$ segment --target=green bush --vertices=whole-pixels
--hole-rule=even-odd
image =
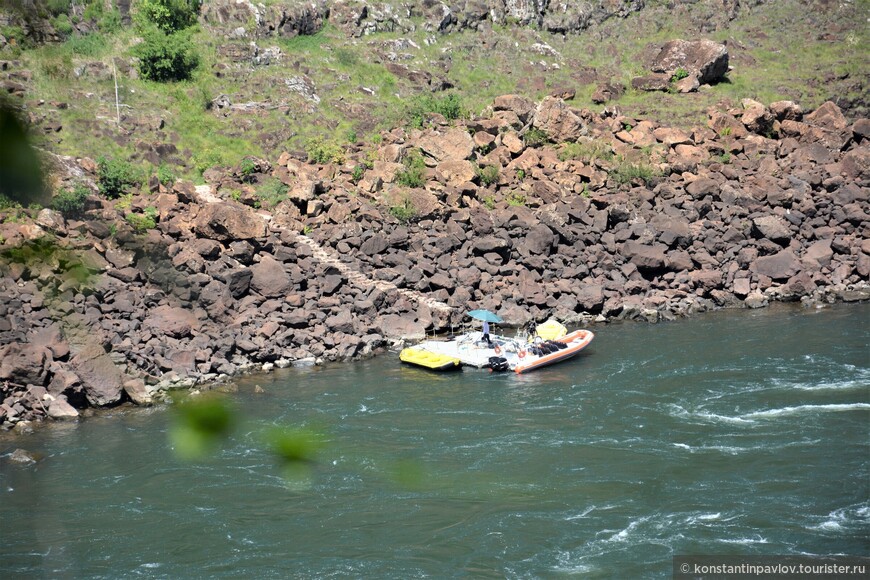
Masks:
[[[497,183],[499,176],[499,166],[490,165],[483,167],[478,167],[477,172],[480,182],[484,185],[491,185]]]
[[[184,33],[165,34],[157,29],[151,28],[144,33],[142,42],[133,48],[134,55],[139,58],[138,69],[144,79],[159,82],[167,82],[188,80],[199,64],[199,56],[195,51],[188,34]]]
[[[120,12],[113,6],[110,10],[106,10],[103,0],[90,0],[87,5],[83,13],[83,18],[88,21],[96,22],[100,31],[109,34],[116,32],[120,29],[121,25]]]
[[[139,17],[155,25],[166,34],[171,34],[185,29],[196,23],[200,4],[199,0],[138,0]]]
[[[51,204],[52,208],[59,212],[66,218],[77,218],[83,214],[90,191],[86,188],[80,185],[71,190],[65,189],[59,192],[53,199]]]
[[[649,165],[641,163],[637,164],[633,163],[623,162],[616,167],[616,169],[609,174],[617,183],[622,184],[629,183],[638,178],[646,184],[649,184],[656,175],[654,168]]]
[[[310,140],[306,148],[309,161],[322,164],[331,163],[342,164],[345,159],[345,152],[343,147],[333,141],[326,141],[321,138]]]
[[[72,34],[73,30],[73,27],[67,14],[63,13],[52,19],[52,24],[56,31],[66,37]]]
[[[681,67],[681,68],[676,69],[672,76],[669,81],[673,83],[688,77],[690,73],[686,69]]]
[[[223,153],[219,150],[218,150],[207,147],[197,151],[193,156],[193,161],[196,171],[201,175],[207,170],[213,167],[225,165],[227,162]]]
[[[162,163],[157,169],[156,174],[159,183],[165,186],[169,186],[175,182],[176,178],[170,167]]]
[[[526,196],[521,193],[517,192],[512,192],[508,197],[508,205],[516,207],[525,206],[527,202]]]
[[[448,120],[452,120],[457,119],[466,115],[459,96],[454,93],[447,94],[442,96],[437,96],[430,93],[426,93],[418,96],[411,100],[407,108],[406,117],[409,124],[414,127],[422,127],[427,114],[436,113],[442,115]]]
[[[71,0],[44,0],[44,8],[53,16],[65,15],[69,12],[71,5]]]
[[[407,154],[403,161],[405,169],[396,173],[396,182],[401,185],[412,188],[422,187],[425,182],[424,172],[425,170],[425,164],[421,153],[417,150],[413,150]]]
[[[528,129],[523,136],[524,142],[527,147],[539,147],[550,142],[549,137],[546,132],[541,129],[533,127]]]
[[[362,164],[359,164],[354,167],[351,177],[351,181],[356,184],[363,178],[366,167]]]
[[[125,216],[126,221],[130,224],[137,233],[142,233],[148,230],[156,227],[156,221],[154,217],[146,214],[130,213]]]
[[[399,221],[402,223],[408,223],[417,215],[417,211],[413,205],[409,196],[404,196],[401,202],[389,208],[389,213]]]
[[[98,158],[98,185],[101,193],[111,199],[116,199],[129,192],[129,190],[140,185],[142,181],[141,177],[138,171],[127,162],[121,160],[109,159],[103,157]]]
[[[242,182],[251,183],[254,179],[253,177],[256,172],[257,166],[251,158],[246,157],[241,160],[239,167],[239,175]]]
[[[271,177],[264,180],[261,185],[257,188],[256,193],[257,197],[261,200],[263,206],[270,208],[274,207],[279,203],[287,198],[288,186],[276,178]]]

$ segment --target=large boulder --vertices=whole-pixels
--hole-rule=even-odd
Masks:
[[[766,276],[776,281],[786,281],[800,271],[801,264],[799,260],[792,250],[785,249],[773,255],[758,258],[751,268],[758,274]]]
[[[787,222],[784,219],[774,215],[768,215],[759,217],[753,219],[754,230],[757,235],[785,246],[791,238],[792,234]]]
[[[30,384],[43,386],[47,378],[47,366],[51,361],[51,352],[42,345],[15,343],[0,347],[0,381],[8,381],[22,385]]]
[[[197,234],[203,237],[224,242],[230,242],[236,240],[244,240],[264,237],[266,233],[266,223],[264,219],[246,207],[225,203],[214,203],[203,206],[199,212],[194,225],[194,229]]]
[[[251,266],[252,277],[250,285],[253,290],[266,297],[280,297],[285,295],[291,288],[293,284],[282,263],[268,255],[264,255],[259,263]]]
[[[389,339],[410,340],[423,340],[426,336],[426,329],[423,323],[417,320],[415,316],[411,314],[401,315],[389,314],[381,317],[376,321],[377,331],[382,335]]]
[[[552,141],[557,142],[575,141],[586,133],[587,129],[581,118],[573,112],[569,106],[561,99],[547,96],[543,99],[534,113],[533,126],[545,132]]]
[[[442,133],[433,131],[422,138],[419,145],[424,152],[439,162],[447,160],[462,160],[470,158],[474,149],[474,141],[467,131],[460,128],[452,128]]]
[[[469,160],[449,159],[438,164],[436,168],[436,176],[447,185],[456,187],[473,180],[476,176],[476,168]]]
[[[529,256],[549,256],[552,250],[558,242],[558,236],[554,234],[550,228],[543,224],[539,224],[530,228],[524,240],[518,245],[517,249],[522,255]]]
[[[147,317],[145,321],[145,326],[149,328],[154,332],[158,334],[162,334],[174,338],[183,338],[189,336],[192,330],[198,327],[198,321],[192,312],[182,308],[163,305],[152,310]]]
[[[623,246],[623,255],[634,264],[635,264],[640,271],[645,271],[649,272],[663,269],[667,263],[667,258],[665,254],[667,247],[663,244],[644,244],[634,241],[627,241]]]
[[[669,77],[681,69],[685,70],[690,76],[695,76],[700,84],[712,84],[722,79],[728,70],[729,57],[727,47],[723,44],[708,40],[689,41],[677,39],[668,42],[650,59],[649,66],[651,71],[668,75]]]
[[[516,114],[519,120],[524,123],[528,121],[535,109],[535,105],[533,101],[521,96],[510,94],[496,97],[493,104],[493,111],[510,111]]]
[[[111,405],[120,402],[123,392],[124,375],[104,350],[96,345],[89,345],[80,351],[71,361],[71,365],[82,384],[85,396],[90,404],[98,407]]]

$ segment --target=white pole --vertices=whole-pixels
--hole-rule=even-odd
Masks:
[[[120,123],[121,125],[120,116],[119,95],[118,88],[117,75],[115,62],[113,57],[113,73],[115,89],[116,108],[117,122],[120,127]]]

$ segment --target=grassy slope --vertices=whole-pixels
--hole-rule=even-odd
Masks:
[[[697,27],[706,20],[706,4],[673,10],[656,4],[626,19],[613,19],[580,35],[560,36],[534,30],[496,26],[484,35],[469,31],[436,36],[434,45],[423,42],[431,33],[379,34],[351,40],[331,25],[312,37],[259,39],[260,48],[279,46],[285,58],[271,66],[229,63],[219,79],[212,70],[219,60],[219,45],[231,42],[199,27],[193,36],[203,62],[191,82],[162,85],[121,75],[119,88],[123,120],[119,128],[115,121],[115,90],[112,78],[76,77],[72,68],[90,62],[128,62],[136,31],[129,28],[109,37],[74,38],[66,43],[23,51],[18,58],[33,74],[28,102],[32,111],[63,123],[63,131],[45,137],[46,145],[59,152],[79,156],[132,156],[138,141],[175,143],[181,152],[175,174],[198,179],[201,170],[213,164],[234,165],[246,154],[274,159],[283,149],[301,149],[317,135],[344,143],[353,134],[365,139],[379,130],[402,123],[407,102],[426,90],[390,73],[385,66],[386,45],[398,38],[409,38],[419,47],[398,51],[401,63],[412,69],[426,70],[453,83],[469,111],[480,114],[496,95],[517,91],[536,99],[561,86],[577,89],[574,106],[601,109],[590,101],[595,77],[629,84],[632,76],[642,73],[641,56],[646,46],[670,39],[707,37],[728,43],[733,69],[726,82],[691,95],[627,92],[616,104],[627,114],[682,126],[703,124],[707,107],[748,97],[767,103],[782,99],[796,100],[808,110],[831,98],[863,99],[870,66],[866,23],[870,5],[866,0],[853,3],[807,5],[795,0],[784,0],[744,9],[728,26],[701,35]],[[206,110],[206,103],[219,94],[227,94],[233,103],[257,102],[268,104],[257,112],[222,115]],[[286,88],[285,79],[304,75],[313,82],[321,102],[315,103]],[[139,122],[161,116],[166,126],[160,131],[149,130]],[[559,56],[542,55],[532,47],[543,42],[557,51]],[[52,100],[71,104],[66,110],[51,107]],[[33,107],[35,99],[44,99],[49,104]],[[244,48],[249,41],[234,41]]]

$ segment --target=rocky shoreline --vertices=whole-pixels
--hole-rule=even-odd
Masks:
[[[209,186],[151,184],[150,191],[119,202],[92,195],[85,215],[68,220],[52,209],[35,210],[0,226],[0,425],[6,428],[36,420],[76,418],[86,408],[151,403],[173,389],[209,384],[246,371],[364,357],[461,325],[465,311],[479,307],[497,311],[512,325],[553,317],[573,326],[618,319],[657,322],[720,308],[762,307],[773,301],[801,301],[809,305],[870,299],[870,119],[847,120],[832,102],[806,115],[791,101],[766,105],[745,99],[738,107],[710,110],[708,126],[686,131],[623,116],[610,109],[599,115],[551,96],[538,103],[506,94],[481,118],[452,122],[432,114],[422,128],[382,132],[380,143],[353,145],[330,163],[313,163],[300,154],[285,151],[274,161],[251,159],[245,168],[206,171]],[[266,210],[257,185],[268,179],[286,184],[286,196]],[[97,172],[93,160],[72,161],[87,182]],[[149,217],[154,227],[144,226],[129,215]]]

